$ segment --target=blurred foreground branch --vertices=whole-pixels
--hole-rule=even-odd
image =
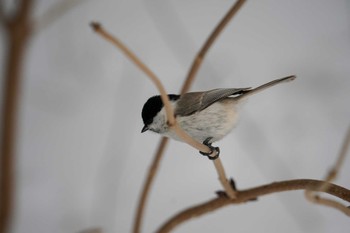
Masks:
[[[69,9],[83,1],[77,0],[70,1],[66,0],[57,4],[44,14],[42,18],[35,20],[32,17],[32,11],[35,0],[20,0],[15,3],[16,9],[11,12],[6,12],[5,1],[0,1],[0,22],[4,29],[5,34],[6,52],[4,56],[4,69],[3,102],[1,111],[2,115],[1,122],[0,177],[0,233],[8,232],[10,227],[13,207],[14,185],[15,148],[16,144],[18,109],[18,105],[20,94],[22,71],[25,55],[27,45],[31,37],[36,33],[38,28],[46,27],[65,13]]]
[[[16,138],[18,109],[18,102],[20,95],[20,87],[25,50],[31,34],[31,12],[33,4],[33,0],[18,1],[17,8],[12,15],[5,13],[4,2],[0,2],[2,6],[0,9],[1,21],[5,33],[7,45],[5,46],[7,49],[5,56],[5,69],[4,76],[2,113],[1,134],[0,177],[0,233],[4,233],[9,231],[13,209],[14,186],[14,171]]]

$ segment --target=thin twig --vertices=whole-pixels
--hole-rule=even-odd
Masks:
[[[224,188],[225,191],[228,197],[232,198],[230,199],[235,199],[236,197],[236,192],[233,188],[228,180],[220,158],[218,158],[212,162],[214,163],[214,164],[219,177],[219,180]]]
[[[235,16],[242,6],[246,1],[247,0],[239,0],[234,3],[234,4],[226,14],[215,28],[206,41],[199,52],[197,54],[192,64],[186,79],[182,87],[181,94],[188,92],[189,89],[193,82],[194,78],[196,75],[208,51],[226,26],[234,16]]]
[[[231,9],[223,19],[214,31],[210,36],[205,44],[194,60],[193,64],[187,77],[182,88],[181,93],[187,92],[191,85],[195,77],[196,72],[198,69],[204,57],[208,50],[220,33],[224,27],[235,14],[238,10],[244,1],[238,1]],[[154,174],[156,173],[158,165],[162,157],[165,146],[167,145],[168,139],[162,138],[155,157],[152,164],[147,177],[140,199],[135,219],[134,228],[134,232],[140,232],[144,207],[147,199],[150,187],[153,181]],[[225,183],[224,187],[228,188],[227,192],[231,197],[233,196],[231,191],[233,191],[229,186],[226,177],[222,177],[220,174],[224,174],[224,170],[223,169],[217,170],[219,174],[219,180]],[[109,36],[103,33],[105,38],[115,44],[119,47],[120,42],[115,40],[115,38]],[[97,29],[101,29],[100,25],[94,24],[93,26],[95,30]],[[185,140],[190,140],[193,138],[188,138]],[[144,70],[147,75],[148,72]],[[176,126],[174,130],[177,130]],[[204,149],[199,149],[202,151]]]
[[[155,232],[160,233],[165,233],[170,231],[181,224],[191,219],[213,211],[225,206],[232,204],[237,204],[247,202],[247,201],[256,199],[258,197],[265,195],[279,192],[297,190],[308,190],[317,191],[324,181],[313,180],[307,179],[302,179],[300,180],[295,180],[276,182],[269,184],[253,188],[240,191],[237,192],[237,199],[232,199],[228,198],[222,195],[216,198],[206,202],[189,208],[179,213],[172,217],[163,225]],[[329,184],[329,188],[325,192],[329,194],[337,197],[345,201],[350,202],[350,190],[344,188],[340,186],[333,184]]]
[[[334,165],[327,175],[325,179],[326,182],[322,183],[322,184],[317,191],[317,192],[307,190],[306,192],[305,190],[305,197],[311,202],[322,205],[335,208],[347,215],[350,216],[350,208],[334,200],[322,197],[317,193],[323,192],[326,192],[329,188],[329,184],[336,179],[340,171],[341,167],[343,164],[350,146],[350,126],[347,131],[347,133],[342,144],[342,146],[335,164]]]
[[[327,176],[326,180],[328,181],[332,181],[336,179],[338,174],[339,174],[341,167],[343,164],[349,149],[350,145],[350,127],[349,127],[343,141],[341,149],[339,153],[338,158],[333,168],[332,168]]]
[[[159,165],[161,161],[161,157],[163,156],[165,149],[168,143],[169,139],[163,136],[160,142],[156,153],[153,159],[153,162],[149,169],[146,180],[145,180],[141,195],[138,203],[138,207],[135,218],[133,228],[133,232],[136,233],[140,232],[140,227],[141,229],[143,219],[143,215],[150,189],[155,176],[158,170]]]
[[[345,214],[345,215],[350,216],[350,211],[349,207],[346,206],[337,201],[322,197],[318,194],[314,193],[316,192],[318,193],[321,191],[305,191],[305,193],[306,199],[313,203],[337,209]],[[327,191],[327,188],[326,190],[323,191]],[[327,185],[328,187],[328,184]]]
[[[246,1],[244,0],[237,0],[233,5],[212,32],[194,59],[185,81],[182,87],[181,94],[188,92],[200,67],[204,60],[207,53],[211,47],[223,30],[231,20],[237,13]],[[232,188],[226,177],[224,169],[220,160],[216,159],[214,162],[215,167],[219,177],[219,180],[223,186],[227,194],[231,198],[235,198],[235,192]]]
[[[5,27],[7,27],[8,22],[7,22],[8,20],[6,16],[5,10],[4,7],[4,1],[2,0],[0,0],[0,23]]]
[[[200,151],[208,153],[211,151],[209,147],[197,141],[192,138],[183,130],[181,128],[177,123],[175,117],[173,113],[173,109],[171,105],[166,91],[159,79],[139,58],[118,39],[102,28],[102,26],[98,23],[94,22],[90,24],[94,30],[94,31],[113,44],[119,48],[132,62],[149,77],[156,86],[161,95],[162,101],[166,110],[168,125],[182,140],[183,141]]]
[[[18,101],[20,93],[20,87],[22,66],[27,43],[30,37],[31,21],[30,17],[33,1],[29,0],[25,1],[23,0],[18,3],[18,7],[15,14],[6,18],[2,8],[2,18],[6,21],[5,30],[8,45],[6,46],[7,50],[5,57],[5,72],[3,96],[1,130],[0,169],[0,223],[0,233],[4,233],[7,232],[11,224],[12,212],[14,204],[14,183],[15,179],[14,174],[14,168],[17,124],[18,108]]]
[[[246,1],[237,1],[211,34],[193,61],[192,65],[184,82],[180,92],[182,94],[186,93],[190,88],[196,76],[198,70],[204,59],[206,54],[211,46],[218,37],[220,33],[224,28],[227,24],[238,11],[242,5]],[[143,218],[144,210],[145,205],[148,198],[150,188],[153,182],[155,175],[158,170],[158,165],[163,157],[164,149],[168,143],[169,139],[163,137],[161,140],[151,166],[148,173],[140,198],[136,212],[133,229],[133,233],[139,233],[141,228]],[[227,180],[225,175],[225,180]],[[230,191],[227,192],[230,193]]]
[[[168,96],[167,98],[167,93],[164,88],[157,76],[129,49],[118,39],[105,30],[100,24],[96,22],[92,22],[91,25],[95,32],[102,36],[105,39],[113,44],[121,50],[137,67],[147,75],[156,86],[161,95],[162,102],[163,102],[166,110],[167,118],[169,125],[174,125],[175,123],[175,118],[170,103]]]

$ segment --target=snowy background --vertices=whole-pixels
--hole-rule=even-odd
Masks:
[[[158,92],[152,83],[114,47],[92,31],[88,24],[95,19],[128,45],[161,79],[169,94],[178,92],[195,55],[209,34],[234,1],[214,0],[167,1],[161,0],[98,0],[83,1],[54,22],[38,31],[31,40],[26,58],[21,96],[16,168],[16,209],[12,232],[40,232],[61,233],[76,232],[93,227],[101,227],[105,233],[130,232],[140,191],[160,137],[151,133],[140,134],[142,123],[140,112],[145,100]],[[239,123],[234,132],[215,145],[221,147],[221,159],[228,175],[235,178],[238,188],[247,188],[275,181],[300,178],[322,179],[334,161],[350,121],[350,1],[302,0],[293,1],[281,0],[251,1],[247,2],[226,29],[209,53],[191,90],[204,90],[220,87],[253,87],[277,78],[295,74],[298,78],[293,82],[277,86],[250,98],[243,107]],[[301,191],[262,196],[257,202],[224,208],[176,228],[175,232],[299,232],[338,233],[350,228],[349,218],[336,210],[313,205],[306,201]],[[144,219],[143,232],[153,232],[167,219],[184,208],[213,198],[215,191],[221,189],[213,164],[186,144],[171,141],[152,190]],[[38,19],[59,0],[40,0],[35,4],[35,15]],[[348,158],[336,183],[349,188],[350,159]],[[1,32],[1,60],[4,59],[4,38]]]

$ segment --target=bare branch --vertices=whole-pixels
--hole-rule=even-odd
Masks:
[[[221,160],[222,159],[218,158],[212,162],[214,163],[214,164],[219,177],[219,180],[224,188],[227,195],[229,197],[232,199],[235,199],[237,195],[235,190],[233,190],[233,188],[230,183],[227,179],[227,175],[226,177],[225,171],[221,162]]]
[[[342,146],[335,164],[332,168],[327,175],[325,181],[327,182],[322,183],[322,184],[317,191],[317,192],[307,190],[306,192],[305,190],[305,197],[311,202],[322,205],[335,208],[347,215],[350,216],[350,209],[337,201],[322,197],[317,193],[322,192],[326,192],[329,188],[329,182],[334,181],[337,177],[342,165],[343,164],[348,151],[350,146],[350,126],[347,131],[347,133],[342,144]]]
[[[96,22],[91,22],[91,26],[94,30],[97,33],[120,49],[137,67],[147,75],[156,86],[161,95],[162,101],[163,102],[166,109],[167,118],[169,123],[171,126],[175,124],[175,120],[173,111],[170,104],[169,99],[167,96],[167,93],[164,88],[157,76],[139,59],[138,59],[136,55],[125,46],[120,40],[113,36],[103,28],[100,24]]]
[[[152,161],[153,161],[152,164],[149,169],[142,191],[141,196],[138,203],[138,207],[135,218],[133,228],[133,232],[136,233],[140,232],[141,224],[142,226],[143,215],[147,199],[150,192],[149,192],[155,176],[158,170],[159,165],[162,157],[164,153],[169,140],[168,138],[164,137],[163,136],[160,142],[156,153]]]
[[[195,78],[201,63],[210,47],[218,36],[222,30],[232,18],[238,11],[245,1],[237,1],[226,15],[221,21],[216,28],[209,37],[196,57],[193,62],[190,70],[185,81],[184,82],[180,92],[182,94],[187,92],[190,88]],[[139,233],[141,228],[145,204],[147,200],[150,188],[152,184],[160,162],[163,156],[165,149],[164,149],[169,141],[169,139],[163,137],[161,140],[154,158],[142,191],[138,206],[136,213],[133,229],[133,233]],[[221,170],[216,167],[217,171],[219,174],[219,178],[220,180],[226,188],[224,189],[231,190],[231,188],[227,189],[227,183],[226,174],[222,179]],[[233,196],[231,191],[228,191],[228,195]],[[214,160],[214,164],[220,161],[215,162]]]
[[[17,12],[14,18],[14,21],[21,22],[28,22],[30,13],[31,13],[31,9],[33,6],[33,0],[20,0],[20,2],[18,5]]]
[[[245,2],[245,0],[238,0],[231,8],[222,19],[208,38],[201,49],[196,56],[192,63],[191,68],[183,85],[181,93],[186,93],[189,89],[192,84],[197,73],[205,57],[205,56],[212,45],[226,26],[230,21],[237,13]]]
[[[102,28],[99,23],[92,23],[91,25],[94,30],[104,38],[116,46],[130,59],[154,82],[159,91],[167,113],[168,123],[172,129],[181,138],[190,145],[199,150],[205,152],[210,152],[210,149],[206,146],[196,141],[192,138],[180,128],[176,122],[167,94],[164,88],[159,80],[153,72],[142,62],[138,59],[136,55],[127,48],[122,42]],[[234,192],[232,188],[226,178],[221,161],[217,159],[214,163],[216,166],[219,176],[219,178],[230,198],[235,198]],[[136,219],[135,228],[138,232],[139,227],[141,223],[141,212],[137,212]],[[140,201],[140,205],[141,210],[143,210],[147,194],[143,194]],[[146,181],[145,188],[148,190],[150,186],[150,181]],[[161,145],[165,146],[166,142],[163,138]],[[157,153],[156,158],[160,158],[159,152]],[[150,171],[154,171],[153,165]],[[153,174],[149,174],[149,177],[153,177]],[[154,165],[157,167],[157,164]]]
[[[7,27],[7,19],[4,7],[4,1],[2,0],[0,0],[0,23],[6,27]]]
[[[207,39],[201,49],[197,54],[192,64],[186,79],[183,85],[181,90],[181,94],[185,93],[189,90],[203,61],[207,53],[215,41],[221,33],[226,26],[237,13],[246,1],[244,0],[239,0],[235,2],[235,3],[226,14],[219,23]],[[220,158],[213,161],[217,172],[219,177],[219,180],[223,186],[227,194],[231,198],[235,198],[236,195],[234,190],[232,188],[226,177],[226,175],[220,159]]]
[[[18,101],[20,93],[21,72],[24,55],[30,35],[30,31],[31,21],[30,17],[33,1],[29,0],[25,1],[23,0],[18,4],[18,8],[15,14],[10,20],[5,18],[5,10],[0,8],[3,20],[6,20],[6,31],[8,39],[6,47],[8,48],[5,56],[5,75],[3,89],[2,117],[1,128],[0,164],[0,191],[0,233],[7,232],[11,222],[13,208],[14,186],[15,179],[14,175],[16,134],[18,105]]]
[[[340,151],[336,163],[329,173],[326,179],[327,181],[331,181],[335,180],[344,162],[346,156],[348,152],[350,145],[350,126],[347,131],[347,133],[345,137]]]
[[[225,206],[232,204],[236,204],[243,203],[256,198],[262,196],[274,193],[287,191],[298,190],[305,190],[318,191],[320,186],[324,184],[324,181],[305,179],[300,180],[295,180],[276,182],[269,184],[253,188],[240,191],[237,192],[237,199],[231,199],[224,196],[220,196],[207,202],[191,207],[177,214],[171,218],[155,232],[160,233],[165,233],[170,231],[181,224],[191,219],[213,211]],[[325,192],[331,195],[335,196],[348,202],[350,202],[350,190],[349,190],[337,185],[328,183],[329,187]]]
[[[116,46],[141,70],[149,77],[156,86],[161,96],[162,101],[166,110],[168,124],[171,129],[185,142],[195,148],[199,150],[207,153],[211,152],[210,148],[205,145],[198,142],[192,138],[184,131],[181,128],[177,123],[174,116],[173,110],[171,105],[166,91],[159,79],[140,59],[119,40],[108,32],[102,28],[102,27],[99,23],[93,22],[91,25],[95,32],[96,32],[104,38]]]
[[[324,198],[317,194],[318,193],[321,191],[313,192],[315,191],[307,191],[309,190],[305,191],[305,195],[306,199],[313,203],[322,205],[330,207],[337,209],[345,214],[345,215],[350,216],[350,211],[349,207],[346,206],[337,201],[326,198]],[[326,187],[328,188],[328,184],[326,184]],[[325,189],[323,190],[326,191],[328,190],[326,189]]]

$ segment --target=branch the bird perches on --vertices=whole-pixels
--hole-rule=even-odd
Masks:
[[[305,180],[293,180],[277,182],[241,191],[236,190],[234,186],[227,178],[220,159],[214,160],[215,167],[219,175],[219,179],[223,186],[225,191],[220,193],[219,197],[205,203],[190,208],[181,212],[168,220],[157,232],[168,232],[176,226],[185,221],[217,209],[230,204],[236,204],[255,199],[260,196],[278,192],[296,190],[306,190],[306,192],[324,192],[340,198],[346,201],[350,202],[350,191],[344,188],[325,181],[313,180],[303,179]],[[160,93],[167,113],[169,126],[188,144],[201,151],[208,151],[205,145],[198,143],[187,135],[178,125],[174,116],[165,90],[160,81],[152,71],[147,67],[123,44],[115,37],[108,32],[98,23],[92,23],[91,25],[95,31],[105,39],[115,45],[120,49],[153,81]],[[238,0],[231,8],[209,37],[204,45],[195,58],[182,89],[181,94],[188,91],[203,60],[207,52],[225,26],[239,10],[245,1]],[[149,170],[139,202],[134,224],[133,229],[134,233],[140,232],[145,205],[151,185],[159,166],[160,161],[166,148],[168,138],[162,138],[159,145],[152,164]],[[338,208],[334,205],[328,205],[340,209],[349,209],[342,205],[342,208]]]

